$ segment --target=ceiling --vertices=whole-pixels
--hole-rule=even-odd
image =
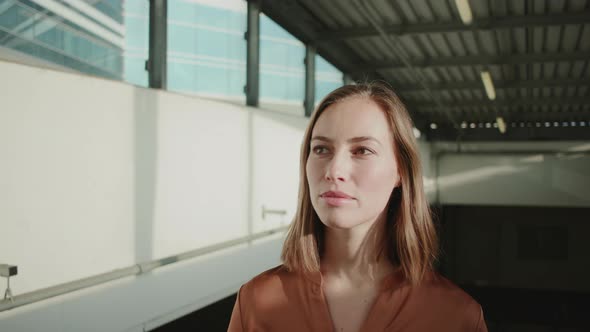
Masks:
[[[380,79],[388,82],[407,105],[418,129],[432,140],[590,140],[590,0],[469,0],[473,20],[468,24],[463,23],[454,0],[258,0],[262,12],[303,42],[315,46],[318,53],[356,81]],[[482,70],[490,73],[497,96],[492,100],[487,96],[481,76]],[[504,134],[498,130],[497,117],[502,118],[507,126]]]

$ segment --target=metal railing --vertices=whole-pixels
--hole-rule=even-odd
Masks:
[[[178,254],[146,262],[141,263],[93,276],[61,284],[19,295],[14,296],[11,300],[8,299],[0,301],[0,312],[40,301],[79,290],[103,284],[115,280],[131,276],[136,276],[144,274],[163,266],[186,260],[231,247],[247,243],[268,236],[280,233],[288,229],[289,226],[284,226],[219,243]]]

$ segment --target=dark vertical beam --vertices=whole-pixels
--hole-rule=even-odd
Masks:
[[[149,15],[149,57],[145,67],[148,72],[149,82],[149,88],[167,89],[167,4],[167,0],[149,0],[150,4]]]
[[[246,104],[250,106],[259,106],[259,72],[260,30],[259,17],[260,9],[260,5],[258,1],[248,1],[247,6],[247,30],[245,36],[247,43],[247,53],[246,84],[244,91],[246,95]]]
[[[305,98],[304,102],[305,112],[305,116],[309,117],[312,113],[314,108],[315,100],[315,59],[316,51],[315,47],[310,45],[306,45],[306,51],[304,63],[305,63]]]

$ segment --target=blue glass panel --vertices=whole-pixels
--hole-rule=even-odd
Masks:
[[[343,73],[336,68],[322,57],[316,54],[315,61],[316,68],[315,79],[315,103],[317,104],[328,94],[332,91],[343,85]]]
[[[177,91],[218,96],[237,97],[244,98],[243,88],[246,81],[245,73],[246,59],[246,42],[243,37],[246,29],[246,3],[240,0],[235,0],[235,9],[219,8],[207,5],[176,0],[168,3],[168,89]]]
[[[124,4],[125,37],[124,72],[124,77],[125,81],[141,86],[148,86],[148,73],[145,69],[145,63],[148,59],[149,47],[149,1],[125,1]],[[117,1],[112,0],[108,2]]]
[[[305,46],[276,23],[264,15],[260,15],[260,24],[260,96],[262,101],[266,100],[275,102],[280,101],[302,103],[304,98],[305,78],[305,67],[303,62],[305,55]]]

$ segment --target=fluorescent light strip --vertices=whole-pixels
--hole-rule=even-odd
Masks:
[[[481,73],[481,77],[487,95],[490,100],[494,100],[496,98],[496,94],[492,79],[490,73],[487,71],[482,71]]]
[[[455,0],[455,3],[462,21],[463,21],[464,24],[469,24],[472,22],[473,18],[472,12],[469,4],[468,0]]]
[[[506,124],[503,118],[501,117],[497,117],[496,120],[497,125],[500,132],[503,134],[506,132]]]

